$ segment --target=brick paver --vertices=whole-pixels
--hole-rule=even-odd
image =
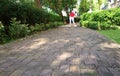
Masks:
[[[103,36],[97,33],[96,31],[79,27],[76,27],[68,25],[64,25],[64,26],[46,31],[31,36],[23,39],[0,46],[0,76],[120,76],[120,45],[117,44],[109,40]]]

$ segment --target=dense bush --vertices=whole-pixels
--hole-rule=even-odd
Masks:
[[[11,21],[9,33],[11,34],[7,35],[5,32],[3,24],[1,27],[0,25],[0,44],[3,44],[10,41],[20,38],[26,36],[29,32],[30,31],[26,29],[29,28],[24,26],[26,25],[20,24],[18,23],[20,22],[12,21]]]
[[[0,0],[0,22],[1,20],[0,27],[0,44],[5,43],[11,40],[20,38],[35,32],[42,31],[53,28],[57,27],[63,23],[59,22],[61,21],[61,19],[59,15],[55,15],[47,12],[46,10],[35,7],[28,3],[17,3],[13,0]],[[11,18],[16,18],[14,19]]]
[[[58,21],[62,20],[61,19],[59,15],[54,15],[47,12],[46,10],[35,7],[28,3],[16,3],[15,1],[9,0],[0,0],[0,21],[3,23],[5,32],[8,36],[9,34],[10,27],[9,29],[9,27],[11,18],[16,18],[19,22],[20,20],[22,24],[28,24],[29,26],[42,23],[46,24],[50,22]]]
[[[120,26],[120,7],[119,9],[115,9],[111,12],[113,12],[113,20],[112,18],[111,23],[115,24],[116,25]]]
[[[117,29],[116,26],[120,26],[120,8],[115,8],[117,9],[105,10],[99,12],[87,13],[83,14],[80,18],[81,18],[80,23],[81,26],[90,28],[95,29],[101,30],[102,29]]]
[[[98,29],[96,30],[100,29],[99,26],[99,24],[98,23],[94,21],[95,22],[88,22],[88,26],[86,27],[93,29]]]
[[[9,36],[5,34],[5,31],[3,26],[0,21],[0,44],[5,43],[9,40],[10,40],[10,37]]]
[[[42,24],[44,23],[39,24],[35,24],[34,26],[27,27],[29,26],[25,24],[20,24],[20,21],[16,21],[16,18],[14,18],[9,22],[11,22],[9,28],[10,28],[9,33],[9,35],[6,34],[4,28],[4,27],[0,22],[0,44],[2,44],[10,41],[13,40],[21,38],[34,33],[37,32],[43,31],[57,27],[63,24],[64,23],[58,22],[51,22],[47,24]]]
[[[64,23],[58,22],[51,22],[47,24],[40,23],[42,24],[37,24],[34,26],[30,26],[31,33],[42,31],[50,29],[55,28],[63,24]]]
[[[11,21],[9,28],[10,28],[9,33],[11,39],[15,39],[19,38],[24,37],[30,33],[29,29],[28,29],[27,25],[23,24],[19,24],[21,23],[18,21],[17,22],[15,18],[14,17]]]
[[[0,14],[1,18],[0,20],[3,22],[10,23],[9,21],[10,19],[16,17],[14,18],[18,18],[16,19],[22,22],[22,23],[26,23],[32,25],[36,24],[37,23],[46,23],[56,20],[56,21],[60,20],[60,17],[57,15],[55,15],[51,14],[44,10],[39,8],[34,7],[29,4],[24,3],[24,4],[9,2],[7,4],[1,5],[1,4],[0,2],[1,7],[0,12],[1,10]]]

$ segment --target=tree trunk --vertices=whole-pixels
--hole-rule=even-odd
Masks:
[[[60,10],[60,15],[62,19],[62,20],[64,23],[65,25],[66,23],[66,21],[64,16],[63,16],[61,11]]]
[[[116,8],[117,6],[117,0],[114,0],[115,6]]]
[[[61,9],[61,0],[58,0],[57,8],[56,9],[57,9],[57,11],[62,19],[62,20],[64,22],[64,24],[66,24],[66,20],[65,20],[65,17],[62,15],[62,9]],[[58,8],[58,9],[57,8]]]
[[[40,1],[41,0],[35,0],[36,5],[39,9],[40,8],[42,7]]]
[[[66,7],[67,19],[66,23],[69,23],[69,16],[68,7]]]

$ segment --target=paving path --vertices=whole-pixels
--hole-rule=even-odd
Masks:
[[[64,25],[64,26],[46,31],[42,32],[20,40],[0,46],[0,76],[120,76],[120,45],[117,44],[109,40],[103,36],[92,30],[79,27],[76,27],[68,25]]]

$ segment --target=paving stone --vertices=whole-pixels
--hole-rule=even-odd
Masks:
[[[98,67],[97,70],[100,74],[104,73],[102,74],[106,73],[104,74],[109,73],[110,73],[108,69],[109,68],[103,67]]]
[[[52,74],[52,70],[50,69],[47,69],[43,70],[40,74],[40,76],[51,76]]]
[[[96,75],[98,76],[113,76],[113,74],[109,73],[104,73],[102,74],[103,73]]]
[[[86,65],[95,64],[97,64],[97,60],[96,59],[92,59],[88,57],[90,59],[86,59],[85,62]]]
[[[67,75],[72,76],[80,76],[80,73],[78,72],[69,72],[69,74]]]
[[[53,72],[52,75],[53,76],[62,76],[64,75],[57,72]]]
[[[70,66],[66,64],[67,65],[61,65],[60,68],[60,72],[62,72],[64,74],[68,74],[69,70],[69,68]]]
[[[33,70],[28,70],[30,71],[26,71],[20,76],[39,76],[39,73],[37,73]]]
[[[30,57],[28,57],[24,59],[21,63],[22,64],[27,64],[34,58]]]
[[[115,68],[117,69],[113,68],[108,68],[113,76],[120,76],[120,68]]]
[[[2,64],[6,62],[6,60],[0,60],[0,64]]]
[[[23,55],[17,58],[19,59],[16,59],[20,62],[27,58],[27,56],[25,55]]]
[[[79,65],[81,63],[80,58],[75,58],[71,60],[71,64],[74,64]]]
[[[24,69],[20,69],[15,71],[9,76],[21,76],[25,70]]]
[[[70,65],[70,67],[69,76],[80,76],[80,70],[79,65]]]
[[[84,76],[96,76],[97,74],[96,70],[95,69],[91,69],[87,68],[89,69],[80,69],[81,71],[81,75]]]
[[[22,40],[3,45],[3,49],[0,45],[0,76],[120,76],[120,53],[118,48],[118,44],[112,42],[103,36],[97,33],[96,31],[84,28],[78,27],[73,27],[69,25],[68,25],[64,27],[59,27],[54,29],[45,31],[27,38],[23,39]],[[112,46],[114,43],[114,47]]]
[[[38,53],[33,56],[33,59],[39,59],[42,54],[42,52],[40,53]]]
[[[37,62],[32,61],[26,65],[30,67],[34,67],[40,64],[38,63],[40,62]]]
[[[14,63],[10,62],[7,62],[3,64],[0,66],[4,68],[6,67],[9,67]]]

